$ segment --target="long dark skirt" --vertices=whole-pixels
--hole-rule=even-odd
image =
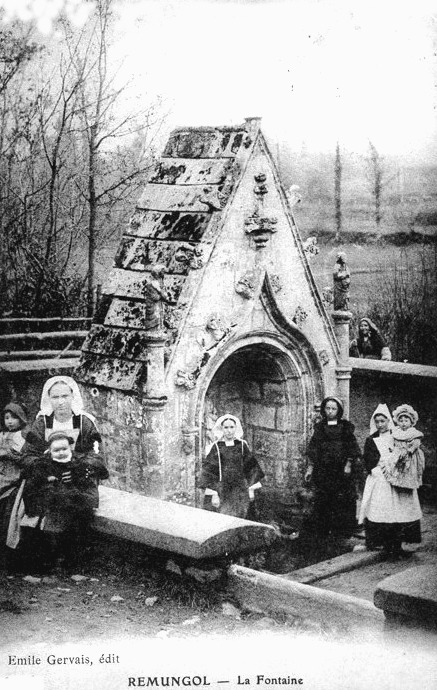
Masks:
[[[0,547],[2,551],[5,546],[11,515],[15,500],[18,490],[18,485],[12,489],[12,491],[5,497],[0,499]]]
[[[409,543],[421,543],[421,527],[420,520],[406,523],[379,523],[370,521],[366,518],[364,522],[366,537],[366,544],[368,548],[374,548],[381,546],[388,550],[395,548],[400,548],[402,542]]]
[[[326,536],[330,533],[334,535],[341,536],[346,538],[352,536],[357,526],[356,513],[356,496],[352,489],[336,493],[337,494],[316,489],[314,497],[313,510],[310,518],[310,522],[314,530],[320,535]]]

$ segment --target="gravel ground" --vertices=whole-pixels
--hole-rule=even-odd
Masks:
[[[126,542],[102,539],[96,536],[92,557],[80,568],[59,567],[47,575],[33,568],[12,574],[0,571],[0,604],[1,634],[0,647],[6,648],[38,641],[43,634],[44,642],[61,644],[116,636],[120,638],[191,636],[210,634],[244,634],[250,631],[293,628],[283,621],[260,615],[242,613],[233,604],[226,592],[225,578],[217,568],[201,571],[211,574],[212,582],[199,582],[192,577],[168,570],[169,561],[168,556],[151,552]],[[169,567],[178,570],[178,564],[173,561]],[[180,562],[183,570],[190,563]]]
[[[0,610],[1,632],[0,647],[6,649],[36,642],[43,636],[44,642],[61,644],[112,637],[124,638],[153,637],[164,638],[212,635],[244,635],[255,632],[302,633],[290,622],[283,619],[239,611],[226,590],[226,578],[215,563],[209,565],[192,577],[184,573],[188,566],[197,568],[199,564],[175,559],[169,563],[168,555],[148,550],[137,545],[95,535],[92,554],[82,566],[73,568],[59,567],[46,575],[34,568],[22,569],[13,573],[0,570]],[[426,508],[424,512],[422,545],[410,559],[394,562],[385,561],[346,573],[338,574],[314,584],[319,587],[371,600],[377,583],[386,577],[414,565],[437,558],[437,508]],[[294,541],[279,544],[267,558],[262,554],[246,558],[243,564],[256,569],[265,567],[272,572],[283,572],[343,553],[364,541],[354,538],[347,542],[326,544],[322,550],[312,549],[301,555]],[[315,632],[310,628],[304,632]]]

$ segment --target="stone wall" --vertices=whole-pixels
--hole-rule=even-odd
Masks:
[[[365,439],[369,432],[369,420],[378,403],[386,403],[392,412],[400,403],[410,403],[419,414],[418,428],[425,434],[422,444],[426,459],[425,482],[431,484],[437,501],[437,368],[425,367],[418,365],[365,360],[353,361],[350,399],[351,403],[350,418],[356,427],[356,432],[361,448],[363,448]]]
[[[98,420],[99,429],[102,435],[107,463],[110,474],[109,484],[115,488],[147,494],[148,490],[148,482],[147,463],[141,462],[143,439],[146,432],[147,425],[142,408],[137,398],[112,390],[93,389],[95,388],[81,387],[86,410],[95,415]]]
[[[271,359],[268,353],[257,350],[243,361],[236,355],[227,359],[223,367],[218,370],[207,393],[205,409],[213,416],[228,411],[241,417],[247,439],[259,456],[266,473],[265,486],[274,497],[276,487],[285,481],[287,489],[284,493],[290,497],[289,507],[294,512],[298,504],[304,452],[301,429],[303,413],[299,390],[289,374],[285,375],[277,360]],[[367,435],[370,417],[379,402],[386,402],[391,410],[403,402],[408,402],[418,411],[420,418],[418,426],[425,434],[423,443],[427,464],[425,479],[437,496],[437,369],[406,364],[362,361],[354,361],[351,385],[351,420],[356,426],[356,432],[361,448]],[[117,488],[152,495],[157,482],[161,481],[161,468],[140,461],[142,456],[147,458],[148,437],[154,435],[148,424],[148,416],[136,398],[114,391],[99,390],[98,396],[92,388],[83,389],[85,408],[98,417],[110,473],[109,484]],[[0,369],[0,403],[2,407],[12,399],[25,403],[29,412],[29,419],[33,420],[38,411],[42,388],[46,379],[57,374],[74,375],[74,367],[77,361],[73,360],[4,363]],[[205,419],[203,444],[206,440],[206,431],[210,423]]]

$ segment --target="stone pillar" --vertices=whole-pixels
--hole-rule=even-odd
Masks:
[[[349,363],[349,329],[352,313],[348,311],[343,311],[337,310],[332,313],[334,325],[334,330],[339,346],[339,352],[336,369],[337,387],[337,394],[344,404],[344,414],[345,418],[349,418],[349,404],[350,382],[352,368]]]
[[[164,495],[165,432],[164,425],[164,409],[167,402],[164,383],[164,346],[167,334],[160,330],[148,333],[148,341],[147,378],[144,384],[142,402],[144,419],[142,441],[142,458],[145,465],[146,487],[147,495],[160,498]]]
[[[164,331],[158,330],[159,331],[147,333],[147,379],[143,388],[143,394],[146,398],[159,399],[165,397],[165,390],[164,351],[164,347],[167,336]]]

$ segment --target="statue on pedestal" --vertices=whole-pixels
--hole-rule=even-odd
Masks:
[[[334,282],[333,297],[333,306],[335,311],[349,311],[350,287],[350,272],[346,262],[346,257],[345,253],[339,253],[337,258],[333,275]]]
[[[145,310],[145,322],[144,326],[145,330],[157,330],[162,328],[163,321],[162,314],[162,303],[167,301],[163,288],[163,277],[165,270],[165,266],[158,264],[151,269],[151,278],[147,280],[144,286],[144,296],[146,305]]]

